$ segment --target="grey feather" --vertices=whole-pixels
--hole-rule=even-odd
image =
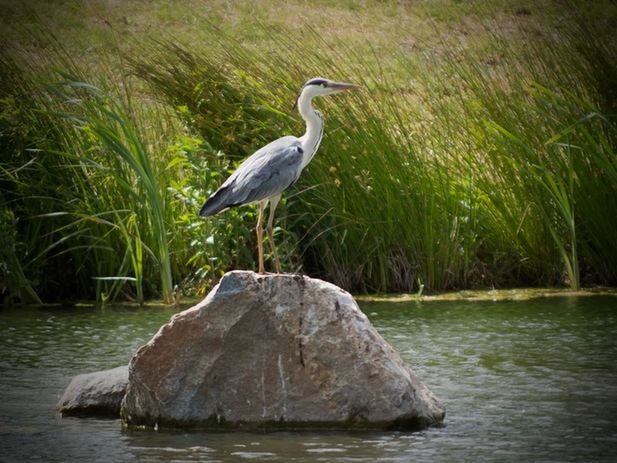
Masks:
[[[257,202],[280,194],[297,180],[302,169],[303,150],[299,139],[292,136],[286,136],[274,141],[257,151],[243,162],[239,167],[206,202],[199,211],[199,216],[210,216],[230,207]]]

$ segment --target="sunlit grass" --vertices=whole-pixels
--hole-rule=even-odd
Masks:
[[[273,139],[286,134],[302,135],[304,126],[292,106],[302,83],[317,75],[361,84],[361,91],[315,101],[326,120],[326,134],[319,152],[280,207],[276,235],[285,269],[320,276],[354,291],[432,292],[460,288],[521,285],[617,284],[617,180],[615,106],[615,49],[601,26],[589,31],[582,12],[564,17],[557,35],[543,29],[555,7],[550,1],[543,9],[515,10],[506,2],[495,2],[481,11],[453,2],[417,2],[397,7],[374,2],[334,6],[317,1],[318,8],[303,9],[300,33],[287,7],[273,1],[265,2],[259,15],[252,7],[218,3],[210,11],[191,14],[154,2],[149,19],[157,30],[167,23],[171,33],[152,41],[136,18],[152,5],[137,2],[106,10],[111,27],[82,5],[64,19],[53,11],[54,21],[67,21],[67,36],[76,39],[68,47],[34,34],[30,45],[3,55],[2,110],[2,206],[18,218],[18,257],[33,287],[48,296],[72,279],[81,296],[95,293],[100,299],[126,298],[139,300],[159,294],[170,303],[175,283],[190,294],[214,283],[226,269],[254,267],[254,208],[230,210],[207,221],[197,219],[196,210],[243,158]],[[84,48],[76,11],[80,11],[102,38],[95,47]],[[267,11],[279,8],[278,20],[269,24]],[[342,27],[360,14],[353,28]],[[262,22],[250,22],[253,12]]]
[[[571,162],[564,162],[564,144],[556,142],[577,118],[600,111],[587,99],[595,96],[592,83],[579,83],[577,98],[561,91],[573,76],[563,80],[559,69],[524,69],[525,63],[556,60],[562,52],[562,67],[581,58],[575,55],[574,33],[522,58],[517,48],[497,40],[493,52],[501,54],[500,62],[490,63],[481,54],[450,45],[444,57],[450,77],[441,77],[436,67],[419,69],[416,63],[400,55],[401,65],[409,70],[415,88],[403,89],[383,72],[377,56],[366,57],[340,43],[322,40],[318,50],[307,56],[302,41],[281,33],[273,37],[281,51],[261,61],[253,50],[216,31],[225,51],[197,54],[175,46],[158,46],[155,53],[135,66],[136,72],[175,105],[185,108],[195,130],[231,155],[242,158],[267,141],[285,133],[301,133],[302,127],[281,109],[292,100],[304,76],[324,74],[359,83],[363,90],[347,97],[316,102],[326,115],[327,131],[320,152],[302,177],[299,187],[288,203],[287,225],[299,235],[305,269],[348,287],[370,291],[427,289],[432,291],[478,284],[500,284],[504,281],[557,284],[566,280],[576,289],[580,278],[575,197],[574,171],[595,177],[598,173],[579,169]],[[596,216],[581,221],[608,222],[607,229],[615,226],[612,218]],[[602,154],[590,151],[583,154],[589,161]],[[292,64],[295,56],[304,56],[301,66]],[[593,136],[604,144],[604,130]],[[578,70],[583,76],[589,65],[582,63]],[[604,182],[603,191],[612,187]]]

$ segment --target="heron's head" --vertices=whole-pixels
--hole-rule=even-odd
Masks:
[[[314,97],[335,94],[347,90],[358,88],[358,85],[347,83],[334,81],[319,77],[317,77],[309,80],[305,83],[294,105],[294,109],[298,104],[299,100],[309,101]]]
[[[357,88],[355,84],[334,81],[319,77],[317,77],[309,80],[305,83],[300,94],[306,94],[311,97],[330,95],[344,91]]]

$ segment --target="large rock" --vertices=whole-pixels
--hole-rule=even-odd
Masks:
[[[235,271],[225,275],[218,286],[199,304],[174,316],[130,361],[129,383],[122,407],[122,417],[129,424],[150,426],[199,427],[223,429],[325,429],[348,428],[384,429],[416,429],[440,423],[445,415],[444,407],[376,331],[348,293],[329,283],[297,275],[259,275],[252,272]]]
[[[105,416],[118,418],[120,414],[120,406],[126,390],[129,375],[127,366],[121,366],[113,369],[77,375],[71,381],[57,405],[57,409],[64,415],[71,416]]]

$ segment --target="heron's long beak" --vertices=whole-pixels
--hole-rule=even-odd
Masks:
[[[350,90],[359,88],[359,86],[354,84],[341,82],[334,82],[327,85],[331,88],[337,91]]]

